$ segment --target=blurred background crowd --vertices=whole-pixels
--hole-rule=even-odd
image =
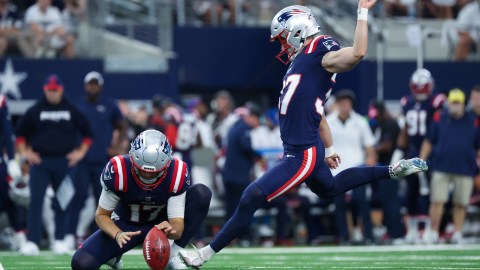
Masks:
[[[31,58],[69,58],[95,55],[85,43],[86,36],[93,34],[83,26],[85,22],[103,19],[102,26],[111,31],[150,42],[163,33],[156,33],[149,25],[161,16],[166,15],[179,26],[190,25],[199,27],[212,26],[265,26],[270,24],[271,19],[277,10],[288,4],[308,5],[318,14],[322,16],[326,14],[338,16],[345,16],[356,9],[357,1],[353,0],[330,1],[300,0],[295,1],[287,0],[276,1],[270,0],[253,1],[245,0],[156,1],[112,0],[98,1],[76,0],[1,0],[0,5],[0,55],[20,55]],[[439,36],[441,43],[448,51],[450,57],[455,60],[464,61],[478,50],[480,27],[478,5],[477,1],[465,0],[384,0],[377,5],[374,16],[379,18],[392,17],[408,19],[423,19],[430,20],[426,27],[429,31],[423,33],[428,37]],[[418,30],[411,27],[409,31],[412,39],[418,38]],[[165,11],[158,11],[159,1],[170,6]],[[122,24],[127,18],[137,18],[135,23]],[[341,23],[335,27],[349,29]],[[348,38],[340,35],[339,39]]]
[[[276,11],[288,4],[301,4],[310,6],[321,19],[322,27],[345,44],[351,44],[357,1],[275,1],[271,0],[159,1],[112,0],[104,1],[69,0],[0,0],[0,57],[5,60],[5,70],[1,76],[0,118],[4,156],[0,161],[0,249],[18,250],[26,255],[35,255],[35,249],[21,247],[27,243],[25,232],[30,232],[29,243],[62,254],[71,251],[96,229],[94,216],[100,189],[99,176],[110,157],[128,152],[131,140],[144,129],[153,128],[164,132],[173,147],[174,155],[189,164],[194,183],[203,183],[215,191],[208,217],[201,232],[196,237],[197,247],[210,239],[233,213],[245,187],[277,162],[283,155],[276,104],[281,80],[279,75],[277,88],[263,92],[253,84],[261,80],[257,75],[275,70],[270,62],[245,85],[227,87],[210,82],[194,87],[210,64],[196,60],[199,55],[216,51],[216,47],[201,47],[187,58],[189,62],[200,63],[195,71],[181,67],[176,70],[170,59],[177,57],[171,32],[215,28],[221,29],[268,27]],[[378,64],[376,77],[358,79],[377,82],[377,92],[370,86],[369,96],[361,94],[364,86],[347,76],[351,86],[336,88],[325,106],[335,145],[344,162],[333,174],[349,167],[362,165],[391,164],[400,157],[419,156],[429,160],[431,172],[403,180],[384,180],[355,190],[331,200],[322,200],[302,185],[257,212],[251,225],[234,245],[247,246],[255,245],[394,244],[478,243],[480,238],[480,177],[476,150],[480,150],[480,90],[478,72],[480,33],[480,1],[456,0],[381,0],[372,15],[371,25],[373,44],[369,52],[377,63],[387,60],[414,60],[407,78],[396,81],[398,90],[391,99],[392,89],[383,90],[383,70]],[[58,62],[26,62],[41,63],[30,86],[36,94],[17,95],[6,79],[8,69],[13,69],[11,59],[20,61],[72,61],[100,57],[104,60],[103,69],[57,70],[49,64]],[[180,82],[174,87],[175,94],[165,90],[171,79],[143,94],[141,89],[109,89],[117,78],[133,78],[127,85],[136,87],[141,72],[171,74]],[[424,61],[467,62],[472,66],[448,67],[447,71],[469,77],[469,81],[444,79],[449,74],[423,69]],[[38,117],[54,121],[67,120],[70,124],[56,131],[37,122]],[[62,113],[38,115],[39,109],[51,106],[62,106]],[[242,76],[242,70],[229,71],[216,75],[222,83],[232,76]],[[202,40],[191,34],[185,47]],[[222,61],[248,66],[239,59],[230,58]],[[255,42],[268,41],[268,36],[254,36]],[[68,92],[71,85],[79,89],[75,95]],[[122,96],[122,91],[129,91],[131,96]],[[54,74],[45,73],[44,65]],[[463,89],[448,87],[461,84]],[[20,164],[20,170],[15,169],[15,161]]]

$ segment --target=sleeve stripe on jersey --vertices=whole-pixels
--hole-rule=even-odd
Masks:
[[[185,181],[186,169],[186,163],[182,162],[181,162],[183,166],[182,165],[182,169],[180,173],[181,173],[181,180],[179,181],[179,185],[176,190],[175,192],[180,191],[182,188]]]
[[[308,54],[314,52],[318,44],[319,39],[323,37],[324,36],[318,36],[309,44],[308,51],[307,49],[306,54]]]
[[[312,172],[316,162],[316,147],[311,147],[311,148],[304,150],[304,158],[301,166],[294,176],[287,181],[287,182],[274,192],[267,196],[267,201],[271,202],[270,201],[290,190],[296,186],[300,184],[309,177]]]
[[[3,108],[5,106],[6,100],[6,96],[4,95],[0,95],[0,108]]]
[[[117,156],[113,158],[112,166],[113,164],[115,175],[115,190],[120,191],[127,191],[127,187],[128,187],[127,183],[127,179],[125,161],[123,156]]]
[[[183,184],[185,176],[186,167],[184,162],[178,160],[174,160],[175,163],[174,170],[172,178],[172,181],[170,185],[169,192],[177,193],[183,186]]]

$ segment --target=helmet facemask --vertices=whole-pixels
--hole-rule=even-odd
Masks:
[[[272,43],[276,40],[280,41],[281,46],[281,50],[276,56],[276,58],[284,64],[286,65],[293,61],[298,54],[301,50],[305,41],[305,37],[301,37],[299,44],[299,48],[295,48],[295,47],[289,44],[288,39],[290,34],[287,30],[283,30],[278,36],[271,38]],[[298,31],[295,35],[296,38],[300,37],[301,31]],[[307,32],[303,31],[302,31],[304,36]]]

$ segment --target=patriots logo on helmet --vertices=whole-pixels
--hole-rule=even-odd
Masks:
[[[288,11],[284,13],[278,17],[278,22],[283,23],[287,21],[290,18],[295,15],[300,14],[305,14],[306,12],[299,9],[293,9],[290,11]]]
[[[136,150],[140,149],[143,141],[140,137],[141,136],[137,136],[137,137],[132,143],[133,148]]]
[[[162,150],[166,155],[170,155],[171,151],[171,147],[169,143],[167,142],[169,141],[165,141],[165,144]]]

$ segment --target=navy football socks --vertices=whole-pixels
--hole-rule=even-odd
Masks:
[[[244,229],[251,221],[256,210],[260,208],[265,206],[267,203],[265,196],[255,182],[253,182],[246,188],[244,192],[237,208],[234,214],[227,222],[223,227],[219,233],[211,243],[210,245],[215,252],[218,252],[226,246],[239,235]]]

